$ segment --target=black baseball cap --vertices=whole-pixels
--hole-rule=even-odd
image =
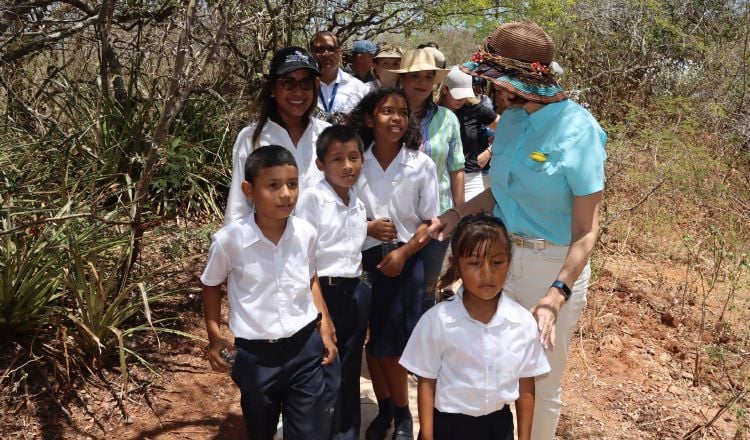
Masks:
[[[272,57],[269,69],[270,75],[274,77],[283,75],[299,69],[308,69],[316,76],[320,75],[317,61],[313,57],[307,50],[301,47],[293,46],[277,50]]]

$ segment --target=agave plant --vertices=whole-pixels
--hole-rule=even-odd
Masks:
[[[74,342],[86,361],[95,369],[108,365],[112,361],[118,358],[121,369],[123,388],[127,386],[127,358],[130,354],[148,367],[148,362],[125,342],[136,333],[142,331],[169,332],[193,338],[190,334],[164,326],[175,317],[154,319],[150,310],[154,304],[171,300],[179,292],[164,288],[164,283],[176,267],[199,256],[195,255],[174,261],[141,274],[135,274],[131,263],[132,243],[128,236],[110,236],[101,233],[101,228],[93,225],[94,229],[85,231],[82,238],[75,242],[80,248],[69,248],[70,260],[69,267],[64,269],[64,289],[68,306],[66,316],[74,325],[72,333]],[[88,242],[91,246],[80,246]]]

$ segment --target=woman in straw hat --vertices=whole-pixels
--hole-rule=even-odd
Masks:
[[[557,65],[553,61],[555,45],[549,36],[533,22],[506,23],[498,27],[488,39],[485,48],[476,53],[463,67],[464,72],[487,79],[494,86],[497,103],[510,106],[500,119],[492,149],[490,176],[491,187],[467,203],[448,210],[432,221],[429,231],[436,238],[447,237],[463,216],[489,210],[506,223],[514,244],[511,267],[505,286],[505,292],[533,312],[552,369],[550,373],[536,378],[536,400],[531,438],[547,440],[554,438],[561,408],[560,384],[573,332],[585,306],[590,272],[589,261],[598,233],[598,213],[603,190],[606,134],[591,114],[569,98],[556,78]]]

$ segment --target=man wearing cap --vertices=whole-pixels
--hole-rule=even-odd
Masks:
[[[310,41],[310,49],[320,66],[320,88],[318,100],[319,117],[329,121],[335,121],[343,114],[348,114],[369,91],[369,87],[352,75],[344,71],[340,67],[342,52],[336,36],[328,31],[319,31],[313,35]]]
[[[370,82],[375,81],[375,77],[372,71],[373,65],[373,58],[377,51],[377,47],[371,40],[360,40],[353,43],[351,50],[352,57],[349,66],[343,69],[346,72],[351,74],[361,81],[366,84]]]

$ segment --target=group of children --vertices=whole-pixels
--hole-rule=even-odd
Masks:
[[[485,214],[462,220],[451,240],[449,265],[438,286],[449,289],[459,279],[461,287],[423,315],[424,269],[419,250],[427,243],[426,224],[438,214],[438,186],[434,161],[419,149],[417,130],[410,122],[408,101],[400,89],[382,88],[367,95],[352,113],[351,124],[327,127],[316,139],[316,164],[325,178],[300,194],[297,165],[292,154],[282,146],[272,145],[254,149],[245,162],[242,193],[255,208],[246,216],[228,224],[215,234],[201,280],[209,344],[208,359],[215,371],[229,368],[222,350],[235,354],[231,376],[241,390],[241,404],[249,438],[272,439],[281,414],[285,439],[359,438],[359,385],[362,351],[369,330],[367,349],[369,372],[382,385],[376,429],[368,429],[368,438],[384,439],[392,425],[394,440],[413,439],[412,415],[409,411],[407,370],[417,374],[420,435],[423,440],[464,438],[513,439],[514,425],[508,405],[515,401],[519,439],[529,439],[534,405],[534,377],[550,370],[531,313],[501,293],[511,258],[510,241],[502,221]],[[222,337],[220,326],[221,284],[226,280],[229,303],[229,327],[235,339],[233,343]]]

